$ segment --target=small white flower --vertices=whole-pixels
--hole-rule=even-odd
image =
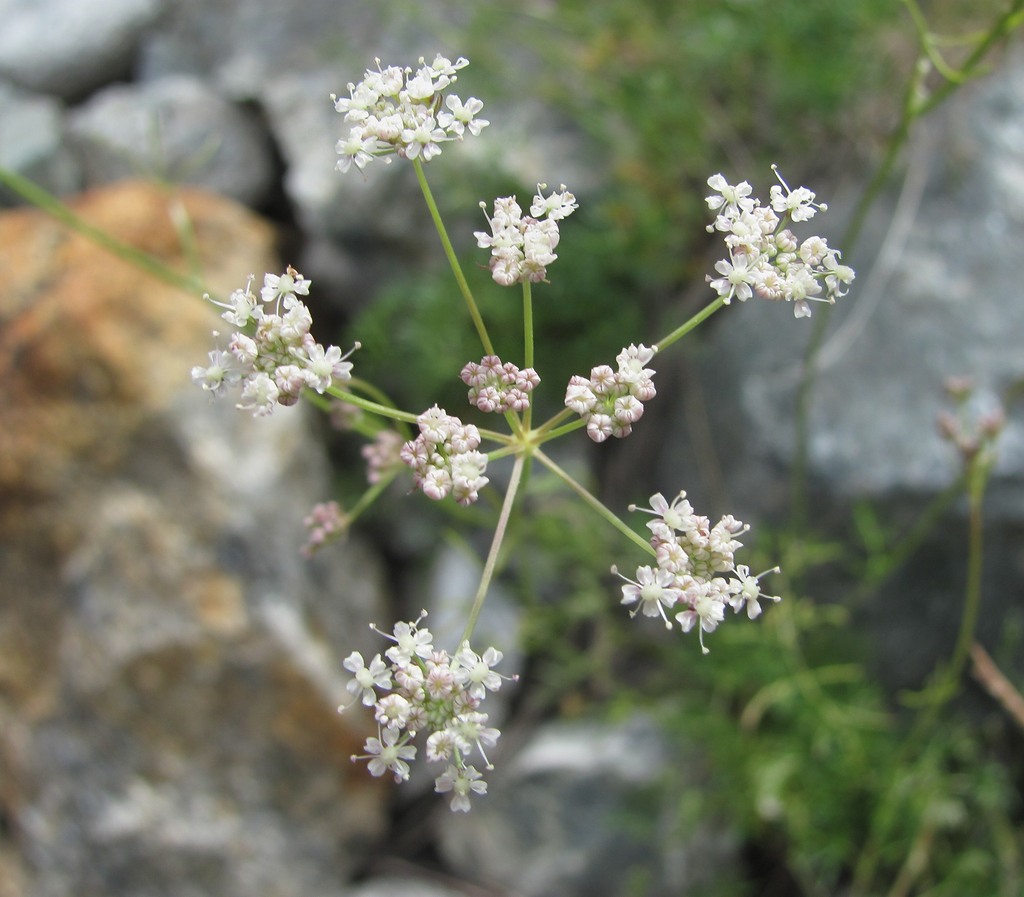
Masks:
[[[435,792],[440,793],[452,792],[450,806],[453,811],[467,812],[471,809],[470,794],[485,794],[487,790],[487,783],[481,779],[481,775],[473,766],[459,767],[451,765],[435,781]]]
[[[395,623],[393,639],[397,644],[386,652],[387,658],[400,668],[408,665],[413,657],[426,658],[430,656],[433,650],[432,640],[433,636],[429,629],[423,628],[418,628],[416,622],[407,623],[402,621]]]
[[[391,678],[389,669],[380,656],[376,655],[367,668],[360,652],[354,650],[343,662],[343,667],[353,674],[354,678],[346,684],[346,689],[366,706],[373,706],[377,699],[375,688],[391,689]]]
[[[471,697],[478,699],[483,699],[487,690],[494,692],[500,688],[502,677],[492,669],[502,660],[503,654],[494,648],[488,648],[482,657],[473,652],[468,642],[464,642],[455,659],[459,665],[456,670],[456,679],[461,685],[466,686]]]
[[[625,605],[637,604],[637,608],[630,612],[633,618],[639,610],[647,617],[661,616],[667,628],[671,629],[671,623],[666,616],[665,609],[674,606],[682,597],[683,593],[681,589],[674,587],[676,576],[671,572],[660,568],[654,571],[649,565],[637,568],[636,581],[630,580],[613,567],[612,572],[624,580],[621,603]]]
[[[756,576],[751,576],[748,565],[737,565],[734,572],[737,576],[729,581],[730,604],[737,613],[746,605],[748,618],[752,620],[759,616],[762,611],[759,601],[761,598],[775,602],[781,601],[781,597],[766,595],[760,591],[760,578],[769,573],[779,572],[779,567],[773,568]]]
[[[410,769],[407,761],[415,759],[416,747],[406,743],[407,735],[400,743],[398,730],[389,728],[382,731],[379,737],[369,737],[364,746],[366,753],[364,757],[353,756],[352,759],[369,759],[368,770],[375,777],[379,777],[389,770],[393,772],[396,783],[409,779]]]

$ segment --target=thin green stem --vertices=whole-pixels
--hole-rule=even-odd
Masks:
[[[699,325],[726,304],[724,297],[719,297],[665,337],[654,344],[659,353],[680,339]]]
[[[486,355],[491,355],[495,353],[483,320],[453,248],[425,175],[421,160],[417,157],[412,163],[422,192],[439,236],[446,256],[460,290],[466,303]]]
[[[982,505],[990,467],[987,458],[975,457],[967,471],[968,519],[967,570],[962,614],[956,642],[949,662],[937,669],[928,685],[915,701],[921,709],[901,747],[898,770],[917,758],[936,722],[940,712],[957,694],[974,639],[982,593],[984,531]],[[851,894],[858,895],[870,893],[885,837],[884,824],[889,820],[890,802],[886,798],[875,811],[867,841],[855,868]]]
[[[204,294],[203,284],[199,278],[176,271],[159,259],[121,241],[86,221],[56,197],[32,182],[9,170],[0,168],[0,182],[31,204],[116,256],[132,264],[154,277],[172,286],[200,296]]]
[[[415,424],[417,420],[417,415],[397,409],[391,406],[372,401],[334,386],[327,388],[327,393],[334,397],[374,414],[393,420]]]
[[[538,460],[559,477],[574,491],[594,510],[629,539],[649,554],[654,555],[655,551],[647,540],[632,529],[541,450],[536,448],[533,453]]]
[[[479,615],[484,603],[497,563],[507,527],[518,491],[521,477],[526,458],[525,454],[518,454],[515,460],[499,517],[474,601],[469,613],[460,644],[471,639]]]
[[[532,293],[531,283],[527,280],[523,282],[523,309],[524,331],[524,367],[529,368],[534,367],[534,337],[533,326]]]
[[[573,432],[586,426],[586,420],[579,418],[562,426],[546,431],[539,429],[533,432],[537,444],[542,444],[551,441],[569,433]]]
[[[369,487],[359,498],[350,511],[346,512],[347,523],[351,524],[363,513],[390,484],[399,473],[400,468],[393,468],[378,481]]]
[[[524,368],[534,368],[534,332],[531,283],[527,280],[522,283],[523,291],[523,316],[524,338]],[[533,405],[531,401],[523,415],[523,428],[527,433],[531,427]]]
[[[869,212],[891,177],[915,121],[927,114],[943,102],[959,87],[977,73],[979,66],[995,45],[1024,23],[1024,0],[1014,0],[1005,12],[987,29],[954,77],[947,77],[941,85],[926,95],[924,89],[925,69],[919,58],[904,93],[902,117],[889,138],[884,156],[861,195],[841,241],[848,258],[857,244]],[[799,532],[807,516],[806,479],[809,426],[809,411],[813,395],[814,374],[830,316],[828,308],[816,316],[804,356],[803,372],[797,395],[796,426],[796,444],[791,481],[791,527]],[[917,32],[925,55],[929,55],[930,41],[926,25],[915,0],[903,0]]]

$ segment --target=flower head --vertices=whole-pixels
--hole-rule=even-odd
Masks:
[[[751,196],[752,189],[746,181],[734,187],[719,173],[710,177],[707,184],[716,192],[705,199],[709,208],[718,214],[708,231],[723,233],[729,256],[715,263],[716,277],[708,276],[707,281],[726,305],[736,298],[742,302],[753,297],[793,303],[795,317],[810,317],[813,300],[830,304],[844,295],[843,288],[854,280],[854,270],[841,264],[839,251],[829,248],[824,238],[813,236],[799,244],[787,224],[805,222],[828,207],[815,201],[815,194],[804,186],[791,190],[773,166],[779,182],[770,189],[770,206],[763,206]]]
[[[563,186],[545,198],[546,185],[540,183],[528,216],[524,216],[514,196],[494,200],[493,213],[488,219],[490,233],[481,231],[474,234],[479,247],[491,249],[490,267],[493,280],[503,286],[510,286],[517,283],[545,281],[547,267],[558,258],[554,251],[560,238],[557,222],[571,214],[578,206],[574,196]],[[481,208],[486,210],[486,205],[481,202]]]
[[[336,146],[338,171],[346,172],[354,167],[361,170],[377,158],[395,156],[427,162],[440,154],[444,143],[463,139],[466,134],[477,136],[489,122],[478,117],[484,104],[473,96],[464,101],[454,94],[444,94],[457,79],[456,72],[469,63],[462,57],[454,62],[438,54],[430,64],[420,57],[418,67],[382,66],[378,58],[376,70],[368,69],[359,83],[348,85],[349,96],[331,96],[336,109],[351,127],[348,135],[338,140]]]
[[[385,652],[386,663],[378,654],[367,668],[359,652],[353,652],[343,664],[356,677],[348,687],[367,706],[372,706],[379,734],[366,740],[363,754],[352,756],[353,760],[367,760],[370,773],[379,777],[390,770],[399,783],[410,777],[409,761],[416,756],[415,742],[424,731],[426,762],[444,764],[444,770],[434,781],[438,793],[450,793],[452,810],[469,811],[471,795],[487,793],[481,774],[468,760],[477,752],[488,770],[493,768],[485,751],[495,746],[501,734],[498,729],[488,724],[488,715],[480,709],[488,693],[498,690],[504,678],[493,669],[502,659],[502,653],[491,646],[478,655],[467,640],[453,656],[433,644],[433,635],[422,624],[425,613],[413,621],[396,623],[391,634],[381,633],[395,644]]]
[[[607,365],[600,365],[591,369],[589,380],[575,374],[569,381],[564,402],[565,406],[586,420],[588,436],[595,442],[602,442],[611,436],[622,438],[630,434],[633,425],[644,413],[644,404],[657,394],[652,380],[655,371],[644,366],[655,356],[657,348],[631,344],[617,355],[618,371]]]
[[[761,612],[760,599],[778,601],[779,597],[766,595],[761,591],[760,579],[769,572],[778,572],[778,568],[751,577],[748,566],[735,564],[734,555],[743,546],[737,537],[749,528],[728,514],[712,526],[708,518],[695,513],[684,492],[680,492],[670,503],[660,492],[650,497],[650,508],[629,507],[633,511],[644,511],[653,517],[646,525],[651,533],[650,544],[658,565],[638,567],[635,580],[624,576],[613,566],[611,571],[622,579],[622,605],[635,605],[630,615],[660,616],[668,629],[673,628],[668,613],[674,612],[673,618],[685,633],[697,628],[702,652],[707,653],[702,633],[714,631],[725,616],[725,607],[730,606],[737,612],[746,606],[749,619],[755,619]]]
[[[226,351],[218,349],[210,354],[210,366],[192,368],[192,381],[214,395],[220,395],[228,387],[240,387],[241,397],[238,407],[260,416],[272,413],[276,405],[294,405],[304,389],[312,389],[322,394],[334,384],[351,379],[352,363],[347,360],[359,344],[346,354],[336,346],[323,347],[311,335],[312,316],[308,308],[298,297],[309,295],[310,282],[289,266],[282,275],[266,274],[258,298],[253,292],[251,276],[244,289],[234,291],[227,302],[211,301],[223,310],[222,318],[240,329],[232,335]]]
[[[488,456],[476,450],[482,440],[476,426],[463,424],[459,418],[450,415],[436,405],[416,418],[421,433],[418,437],[403,444],[399,453],[401,461],[413,470],[414,488],[420,488],[430,499],[441,500],[451,493],[458,504],[467,505],[477,501],[479,492],[489,481],[485,474]]]

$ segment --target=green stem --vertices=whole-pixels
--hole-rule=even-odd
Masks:
[[[204,294],[203,285],[198,278],[178,272],[157,258],[123,242],[87,222],[56,197],[32,182],[9,170],[0,168],[0,182],[31,204],[119,258],[132,264],[154,277],[172,286],[200,296]]]
[[[533,453],[539,461],[559,477],[574,491],[594,510],[629,539],[649,554],[654,555],[655,551],[647,540],[628,526],[609,509],[543,452],[539,449],[535,449]]]
[[[984,534],[982,506],[990,466],[985,458],[975,457],[967,472],[969,511],[968,516],[967,577],[959,631],[949,663],[937,670],[919,698],[922,708],[901,747],[900,759],[895,768],[902,770],[919,755],[941,711],[957,694],[973,641],[981,602]],[[880,847],[885,838],[884,823],[888,821],[889,802],[885,798],[875,811],[869,836],[855,869],[851,895],[868,894],[880,859]]]
[[[370,486],[363,494],[347,514],[348,524],[354,522],[376,499],[391,483],[400,472],[401,468],[394,468],[383,476],[378,482]]]
[[[546,436],[548,432],[553,430],[561,421],[566,420],[574,414],[569,408],[564,408],[535,430],[533,432],[533,436]]]
[[[332,385],[326,391],[329,395],[353,405],[371,413],[393,420],[415,424],[417,420],[417,415],[366,399],[353,393],[342,390]]]
[[[467,619],[460,643],[467,642],[471,639],[477,620],[484,603],[497,563],[506,530],[519,488],[519,484],[526,458],[524,454],[518,454],[515,460],[499,517],[476,595]]]
[[[655,347],[659,353],[677,341],[695,328],[726,304],[724,297],[719,297],[661,340],[657,341]]]
[[[532,305],[532,290],[530,281],[524,281],[522,285],[523,289],[523,315],[524,337],[524,368],[534,368],[534,329]],[[522,421],[524,431],[529,432],[531,426],[533,405],[532,401],[524,412]]]
[[[491,355],[495,354],[493,347],[481,315],[457,258],[439,212],[438,208],[426,179],[421,160],[417,157],[413,162],[413,167],[425,200],[438,233],[446,256],[460,290],[467,305],[471,317],[486,354]]]
[[[560,437],[566,434],[582,428],[586,426],[586,421],[581,418],[577,419],[559,427],[546,431],[542,428],[534,431],[533,436],[535,437],[537,444],[542,444]]]
[[[851,255],[859,239],[869,211],[889,180],[915,121],[927,114],[943,102],[959,87],[977,73],[979,66],[995,45],[1024,23],[1024,0],[1015,0],[984,34],[956,73],[945,73],[946,80],[922,100],[925,72],[919,59],[904,94],[902,118],[888,140],[885,156],[862,193],[841,241],[847,257]],[[828,309],[824,309],[815,319],[804,359],[804,369],[797,397],[796,428],[796,448],[793,465],[791,507],[791,526],[799,530],[806,517],[806,480],[809,410],[812,398],[814,374],[829,318]],[[931,42],[926,25],[915,0],[903,0],[917,32],[924,55],[930,55]]]

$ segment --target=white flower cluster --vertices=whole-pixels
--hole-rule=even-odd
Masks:
[[[253,411],[255,416],[269,415],[277,404],[289,406],[296,403],[303,389],[310,388],[322,394],[334,383],[351,379],[352,363],[346,360],[351,352],[344,354],[335,346],[325,348],[310,335],[312,318],[308,308],[298,297],[308,295],[310,282],[290,266],[282,276],[266,274],[259,298],[252,293],[252,278],[243,289],[235,290],[227,303],[211,301],[225,310],[221,318],[240,329],[231,336],[227,349],[215,349],[209,353],[210,365],[192,367],[192,381],[214,395],[220,395],[226,387],[241,386],[241,400],[237,407]]]
[[[491,248],[490,268],[493,280],[500,285],[507,286],[528,281],[534,283],[544,281],[547,268],[557,257],[554,251],[560,238],[557,222],[571,214],[578,206],[573,194],[569,193],[564,185],[547,197],[543,195],[546,185],[540,183],[528,216],[524,216],[515,197],[497,198],[494,202],[494,215],[488,218],[491,233],[474,232],[479,248]],[[486,204],[481,202],[481,208],[486,212]]]
[[[466,132],[476,136],[489,122],[476,117],[483,107],[481,100],[472,97],[464,103],[457,95],[449,95],[442,101],[443,92],[457,80],[456,72],[469,64],[467,59],[459,57],[454,63],[438,54],[430,65],[421,56],[418,68],[390,66],[382,69],[378,58],[376,71],[367,69],[361,82],[348,85],[349,97],[331,96],[336,109],[352,127],[348,136],[337,142],[338,170],[346,173],[353,165],[360,170],[376,158],[393,154],[406,159],[421,158],[425,163],[441,153],[441,143],[463,139]]]
[[[708,282],[727,305],[734,298],[744,301],[753,295],[770,300],[793,302],[796,318],[811,316],[810,301],[820,301],[832,304],[844,294],[842,287],[854,281],[854,270],[839,263],[840,253],[828,247],[825,238],[813,236],[799,242],[786,224],[809,220],[818,210],[825,211],[827,206],[815,202],[815,194],[804,186],[792,191],[782,180],[770,190],[770,206],[764,206],[750,196],[753,188],[745,181],[733,187],[721,174],[715,174],[706,181],[716,193],[705,198],[709,208],[718,213],[708,232],[723,231],[730,258],[718,261],[714,266],[719,278],[706,277]]]
[[[460,505],[469,505],[477,500],[479,490],[490,481],[484,474],[487,467],[487,455],[476,450],[481,440],[479,432],[473,424],[463,424],[459,418],[450,415],[435,405],[417,417],[420,435],[402,446],[400,454],[401,460],[414,471],[414,488],[420,488],[430,499],[441,500],[450,493]]]
[[[605,364],[592,368],[589,380],[576,374],[570,378],[564,402],[565,406],[581,416],[587,423],[587,434],[594,442],[603,442],[610,436],[622,438],[630,434],[633,423],[639,420],[644,410],[643,403],[657,395],[652,378],[656,371],[645,367],[657,351],[657,347],[636,346],[632,344],[617,355],[618,371]]]
[[[460,377],[470,388],[468,394],[469,402],[485,413],[513,411],[517,412],[526,410],[530,403],[529,393],[540,383],[540,377],[532,367],[521,370],[511,362],[503,363],[498,356],[491,355],[483,357],[480,363],[468,362],[460,373]]]
[[[500,734],[499,729],[487,726],[488,716],[479,709],[487,693],[499,690],[503,678],[492,669],[501,661],[503,654],[492,647],[478,656],[466,641],[454,655],[434,647],[431,631],[419,626],[426,612],[417,621],[396,623],[393,635],[383,634],[395,643],[383,656],[377,654],[367,666],[360,652],[352,652],[342,664],[355,677],[346,687],[364,706],[373,707],[379,734],[366,740],[363,755],[353,755],[352,760],[367,760],[369,772],[378,778],[390,770],[397,783],[409,779],[409,761],[414,759],[418,748],[412,743],[421,732],[426,732],[425,753],[428,762],[444,764],[444,770],[435,780],[435,792],[451,794],[450,806],[453,811],[470,811],[470,794],[486,794],[487,786],[479,771],[468,762],[473,752],[478,750],[487,769],[493,768],[483,749],[494,746]]]
[[[626,581],[622,588],[622,605],[636,605],[630,615],[661,616],[667,628],[673,628],[665,609],[677,610],[674,617],[685,633],[697,626],[703,654],[709,653],[703,642],[703,632],[712,632],[724,618],[726,605],[738,612],[745,606],[749,618],[754,620],[761,612],[760,599],[779,601],[780,597],[762,594],[759,579],[770,572],[778,572],[778,567],[752,577],[747,566],[734,564],[734,554],[743,544],[736,538],[750,528],[728,514],[712,527],[708,518],[696,515],[683,491],[670,503],[659,493],[651,497],[651,509],[630,507],[656,516],[646,524],[652,533],[651,544],[656,553],[657,567],[640,566],[634,580],[627,579],[613,566],[611,571]]]

